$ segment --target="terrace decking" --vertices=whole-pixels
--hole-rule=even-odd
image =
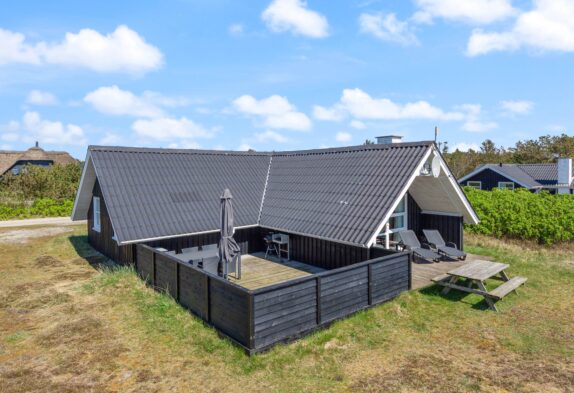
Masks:
[[[265,259],[265,253],[259,252],[241,256],[242,266],[242,277],[239,281],[231,275],[229,280],[236,284],[248,289],[255,289],[264,287],[290,280],[296,278],[307,276],[324,271],[324,269],[306,264],[297,261],[284,259],[281,263],[276,256],[269,256]]]
[[[412,266],[412,289],[419,289],[433,284],[432,279],[458,267],[462,266],[468,262],[481,259],[489,259],[488,257],[471,254],[467,254],[467,257],[465,261],[456,260],[450,261],[442,261],[438,263],[430,263],[422,261],[411,262]]]

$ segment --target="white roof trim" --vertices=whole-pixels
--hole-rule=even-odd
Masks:
[[[464,192],[454,177],[440,153],[435,146],[431,146],[422,159],[396,201],[391,207],[373,235],[367,245],[369,247],[376,243],[376,239],[378,235],[382,230],[390,218],[390,217],[417,177],[420,173],[421,169],[428,159],[431,153],[434,153],[440,160],[441,167],[449,180],[452,187],[455,191],[456,195],[460,200],[471,217],[474,224],[478,224],[480,221],[477,215],[464,193]],[[448,198],[452,198],[450,194]]]
[[[389,210],[367,244],[367,247],[371,247],[372,245],[376,243],[376,239],[383,229],[385,225],[388,221],[396,208],[402,200],[410,187],[416,178],[420,173],[422,168],[435,148],[430,147],[425,154],[415,169],[408,181],[401,191],[398,197]]]
[[[460,199],[467,210],[470,214],[473,220],[473,224],[479,224],[480,220],[469,201],[464,192],[448,167],[441,154],[437,150],[437,154],[440,159],[441,168],[443,169]]]
[[[465,181],[469,178],[474,176],[487,169],[489,169],[510,180],[528,189],[534,188],[532,186],[524,184],[524,183],[519,181],[505,173],[499,170],[494,167],[483,165],[472,172],[464,176],[458,180],[458,183],[461,183]]]
[[[88,198],[91,199],[93,184],[95,182],[95,178],[87,180],[88,182],[91,180],[91,186],[86,183],[86,177],[90,166],[92,166],[95,174],[95,167],[93,167],[90,150],[88,149],[84,163],[80,182],[75,198],[73,209],[71,216],[71,221],[78,221],[87,219],[87,209],[89,209],[89,205],[83,212],[78,212],[78,205],[81,199],[87,191],[89,194]],[[89,190],[85,190],[85,187],[89,187]]]

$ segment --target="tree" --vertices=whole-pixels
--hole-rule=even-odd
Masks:
[[[375,142],[369,139],[366,139],[363,145],[371,145],[375,144]]]

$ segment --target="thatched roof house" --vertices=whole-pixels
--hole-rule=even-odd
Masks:
[[[10,171],[15,174],[18,174],[24,165],[30,165],[49,166],[55,164],[68,164],[76,162],[78,161],[66,152],[60,151],[46,151],[39,147],[38,143],[36,141],[36,145],[25,151],[6,151],[0,150],[0,176]]]

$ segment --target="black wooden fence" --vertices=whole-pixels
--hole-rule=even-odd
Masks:
[[[250,354],[264,350],[276,343],[294,339],[350,314],[391,299],[403,291],[410,289],[410,255],[404,252],[391,254],[352,265],[296,279],[254,290],[249,290],[183,262],[170,255],[165,254],[145,245],[137,245],[136,269],[139,275],[156,289],[169,293],[175,300],[240,345]]]

